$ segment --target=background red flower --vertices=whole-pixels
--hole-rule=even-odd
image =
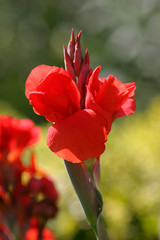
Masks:
[[[40,129],[39,127],[35,127],[33,121],[28,119],[25,119],[19,120],[15,118],[8,116],[1,116],[0,119],[0,140],[1,138],[0,145],[0,160],[5,159],[7,158],[8,160],[13,161],[21,156],[22,151],[27,147],[33,146],[36,142],[37,143],[40,137]]]

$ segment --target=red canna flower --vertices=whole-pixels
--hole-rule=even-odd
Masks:
[[[31,213],[35,216],[42,216],[46,219],[52,218],[55,217],[56,214],[58,209],[57,206],[58,194],[55,187],[54,186],[53,182],[47,177],[44,177],[44,175],[41,179],[37,179],[33,177],[29,182],[26,187],[29,195],[31,196],[32,208],[32,209]]]
[[[38,228],[34,227],[32,227],[28,229],[25,235],[25,240],[38,240],[39,231]],[[46,228],[44,228],[42,232],[42,238],[40,239],[45,240],[56,240],[53,234],[50,229]]]
[[[6,159],[10,161],[13,161],[21,156],[21,154],[26,147],[33,146],[39,139],[40,134],[40,130],[39,128],[34,126],[32,121],[28,119],[19,120],[15,118],[8,116],[1,116],[0,119],[0,160],[4,160]]]
[[[75,41],[72,30],[71,39],[68,46],[68,54],[65,48],[64,49],[65,65],[67,70],[60,68],[43,65],[38,66],[32,70],[26,82],[26,96],[29,100],[33,108],[36,113],[45,116],[46,119],[55,123],[48,129],[47,143],[50,149],[60,157],[71,162],[82,162],[89,158],[95,158],[101,155],[105,149],[105,143],[113,121],[117,118],[126,115],[132,114],[135,110],[135,99],[133,98],[135,87],[135,83],[124,84],[110,74],[107,78],[98,78],[100,67],[96,68],[94,72],[89,68],[89,59],[87,49],[84,59],[82,57],[80,43],[81,31],[77,37],[77,41]]]

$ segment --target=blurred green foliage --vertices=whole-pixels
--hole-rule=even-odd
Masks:
[[[159,144],[160,138],[160,99],[158,98],[160,85],[160,33],[159,29],[160,15],[160,2],[156,0],[136,0],[132,1],[124,0],[84,0],[80,1],[68,0],[0,0],[0,7],[0,114],[8,114],[20,118],[28,117],[39,123],[42,129],[43,137],[41,142],[36,148],[38,164],[52,175],[55,180],[60,193],[60,212],[56,219],[49,223],[59,240],[95,239],[90,231],[79,203],[70,183],[62,161],[53,155],[47,147],[45,141],[48,125],[43,117],[35,115],[24,94],[25,81],[32,69],[40,64],[63,66],[63,44],[67,45],[72,27],[78,32],[82,29],[82,46],[83,52],[88,46],[91,65],[94,69],[98,64],[102,66],[101,76],[106,76],[111,73],[124,82],[136,81],[137,87],[136,93],[137,105],[137,111],[134,115],[115,122],[106,145],[107,149],[101,159],[102,179],[101,189],[104,202],[104,208],[103,212],[111,240],[143,240],[158,239],[158,223],[160,207],[160,164],[159,160],[160,152]]]

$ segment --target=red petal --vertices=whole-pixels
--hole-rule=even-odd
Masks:
[[[75,83],[72,79],[67,71],[62,68],[60,68],[54,67],[45,78],[37,88],[37,91],[40,91],[52,94],[53,95],[59,95],[59,97],[64,96],[69,99],[72,103],[72,107],[77,109],[75,110],[79,110],[80,96],[79,92]]]
[[[96,97],[97,94],[100,88],[101,84],[98,78],[101,68],[100,66],[96,68],[93,72],[90,78],[89,79],[88,88],[94,97]]]
[[[133,114],[135,112],[136,108],[136,100],[132,97],[130,98],[127,99],[127,100],[122,106],[118,112],[118,115],[115,117],[117,118]]]
[[[46,75],[36,88],[36,91],[31,91],[28,96],[30,103],[33,106],[34,110],[37,114],[45,116],[48,121],[54,122],[63,118],[67,117],[80,109],[80,96],[79,92],[75,83],[70,76],[68,72],[62,68],[53,67],[51,71]]]
[[[59,122],[54,124],[49,128],[48,133],[47,140],[47,144],[52,151],[58,156],[68,161],[76,163],[81,162],[89,158],[94,158],[102,154],[105,149],[104,143],[106,140],[106,120],[100,115],[91,110],[80,110],[74,114],[67,118],[66,118]]]
[[[26,81],[26,83],[25,94],[27,98],[29,97],[29,93],[36,90],[36,88],[44,78],[53,68],[52,66],[44,65],[40,65],[36,67],[31,71],[31,72]]]
[[[109,113],[113,114],[118,110],[119,110],[121,106],[126,100],[128,96],[128,91],[124,84],[119,81],[118,79],[111,75],[109,75],[101,87],[97,95],[95,100],[97,104],[101,106],[103,109]]]
[[[134,94],[134,92],[136,88],[136,85],[133,81],[132,83],[128,83],[124,84],[129,92],[129,93],[128,97],[132,97]]]
[[[89,90],[87,86],[86,91],[85,107],[87,109],[91,109],[97,113],[102,115],[106,120],[107,122],[106,128],[107,134],[110,132],[112,123],[112,115],[99,106],[95,101],[95,100],[92,94]]]
[[[30,103],[34,106],[34,110],[37,114],[45,116],[46,119],[51,122],[55,122],[61,119],[70,115],[70,113],[72,110],[70,109],[68,99],[64,96],[54,95],[46,93],[40,92],[31,92],[29,95]]]

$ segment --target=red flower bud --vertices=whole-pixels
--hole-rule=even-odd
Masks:
[[[89,66],[89,58],[88,49],[86,49],[84,60],[85,64],[88,64]]]
[[[85,101],[84,97],[85,99],[85,95],[86,89],[85,90],[86,81],[89,76],[89,70],[90,72],[89,65],[89,60],[88,49],[86,49],[85,57],[81,65],[81,67],[78,80],[77,86],[81,95],[81,108],[84,108]]]
[[[89,72],[89,65],[87,64],[84,65],[83,64],[79,75],[77,87],[78,87],[81,97],[81,108],[84,108],[85,101],[84,97],[85,99],[85,88],[86,80],[88,76]]]
[[[72,29],[70,41],[69,41],[67,50],[70,57],[73,62],[74,57],[75,45],[74,30]]]
[[[79,76],[81,65],[83,60],[82,55],[80,43],[81,32],[82,32],[81,30],[77,37],[77,40],[75,45],[75,49],[73,62],[76,75],[77,76]]]
[[[65,69],[68,70],[69,73],[72,79],[76,82],[76,77],[75,72],[73,66],[73,64],[71,60],[69,55],[68,54],[66,49],[64,45],[64,49],[63,47],[64,51],[64,57]]]

